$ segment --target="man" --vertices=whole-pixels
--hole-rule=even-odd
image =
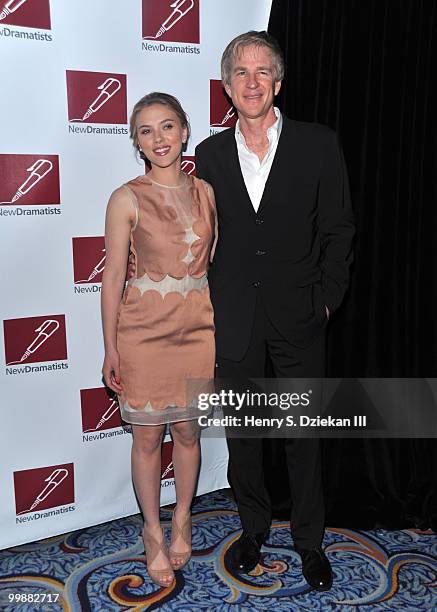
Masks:
[[[289,378],[322,377],[324,373],[324,327],[341,302],[348,284],[353,226],[346,172],[342,155],[335,133],[327,127],[293,121],[281,115],[272,102],[280,89],[284,73],[282,54],[275,40],[265,32],[247,32],[231,41],[222,56],[222,82],[239,115],[236,127],[208,138],[196,148],[197,175],[213,185],[217,205],[219,235],[209,279],[215,315],[218,376],[230,379],[264,378],[266,358],[270,358],[276,376]],[[324,516],[318,439],[286,439],[285,449],[292,500],[291,530],[295,546],[301,556],[303,573],[312,588],[328,590],[332,583],[331,567],[321,548],[324,529]],[[237,571],[250,572],[259,561],[261,547],[270,529],[271,510],[263,473],[262,438],[228,438],[229,478],[236,500],[243,528],[242,535],[229,552]]]

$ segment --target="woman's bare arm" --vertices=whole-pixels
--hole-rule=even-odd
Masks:
[[[119,360],[116,337],[117,325],[117,315],[125,284],[127,260],[129,251],[131,229],[135,222],[135,210],[127,188],[121,187],[112,194],[107,207],[105,229],[105,243],[106,253],[105,268],[103,273],[101,299],[101,306],[105,353],[105,358],[102,370],[105,382],[112,390],[118,393],[122,390],[119,368]]]

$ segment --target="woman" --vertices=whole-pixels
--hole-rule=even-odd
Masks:
[[[144,518],[143,537],[149,576],[159,586],[169,586],[174,579],[174,570],[182,568],[189,560],[191,553],[191,518],[190,509],[199,470],[200,452],[197,418],[198,413],[187,383],[191,379],[213,379],[215,357],[213,314],[206,275],[216,226],[214,196],[209,184],[181,172],[181,155],[189,137],[189,121],[178,100],[171,95],[155,92],[145,96],[134,107],[130,121],[130,133],[134,146],[150,168],[149,172],[134,179],[114,191],[107,206],[105,237],[106,259],[102,289],[102,314],[105,348],[103,374],[106,384],[118,394],[122,418],[133,425],[132,474],[135,489]],[[172,519],[171,546],[167,549],[159,518],[161,445],[167,422],[174,442],[173,459],[177,501]],[[133,255],[136,271],[123,293],[129,249]]]

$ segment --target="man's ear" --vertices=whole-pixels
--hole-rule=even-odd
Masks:
[[[274,84],[274,95],[277,96],[281,88],[282,82],[283,81],[276,81]]]

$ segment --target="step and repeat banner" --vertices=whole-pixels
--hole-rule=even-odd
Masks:
[[[102,386],[101,373],[103,353],[100,318],[101,278],[105,263],[104,218],[108,196],[120,185],[145,171],[136,158],[128,136],[128,113],[138,99],[152,90],[176,94],[191,118],[192,136],[183,164],[184,172],[195,173],[194,146],[211,134],[235,124],[236,117],[221,89],[219,59],[228,41],[243,31],[266,28],[271,2],[267,0],[132,0],[122,3],[112,0],[0,0],[0,141],[0,216],[2,297],[0,307],[2,326],[0,469],[0,549],[139,512],[130,478],[131,432],[121,422],[116,399]],[[202,440],[202,466],[198,494],[226,486],[227,449],[224,440]],[[165,440],[162,457],[162,504],[173,502],[175,496],[170,439]]]

